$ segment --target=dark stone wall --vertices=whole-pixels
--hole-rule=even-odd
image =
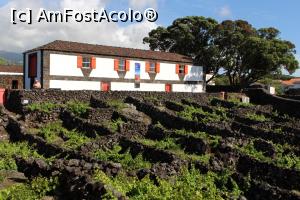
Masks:
[[[290,95],[300,95],[300,88],[296,89],[290,89],[285,92],[285,94]]]
[[[278,110],[279,112],[291,115],[296,117],[300,117],[300,111],[299,113],[300,107],[300,101],[281,97],[269,94],[266,90],[262,89],[247,89],[243,91],[249,96],[252,103],[264,105],[272,105],[274,109]]]
[[[238,86],[222,85],[214,85],[216,86],[207,85],[206,88],[206,92],[212,93],[225,92],[232,92],[237,93],[241,92],[242,88]]]
[[[298,100],[300,101],[300,95],[280,95],[280,97],[285,98],[291,99]]]
[[[23,100],[29,100],[29,103],[36,102],[44,102],[63,103],[67,102],[71,100],[77,100],[85,102],[90,102],[91,96],[92,94],[98,99],[102,101],[108,101],[112,99],[118,99],[123,100],[129,96],[140,98],[156,98],[162,100],[171,100],[191,99],[195,101],[207,101],[210,96],[219,97],[219,94],[215,93],[210,94],[202,93],[176,93],[154,92],[133,92],[125,91],[127,92],[115,91],[107,92],[82,90],[80,91],[64,91],[56,89],[43,89],[39,90],[7,90],[7,99],[6,108],[12,111],[19,113],[23,112],[23,108],[22,104]]]

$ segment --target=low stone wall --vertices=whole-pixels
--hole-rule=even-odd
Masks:
[[[210,96],[219,96],[218,93],[205,94],[207,93],[176,93],[154,92],[140,92],[118,91],[112,92],[90,91],[85,90],[77,91],[65,91],[54,89],[50,89],[46,90],[8,90],[7,95],[6,108],[12,111],[19,113],[23,113],[23,109],[22,102],[28,99],[29,103],[36,102],[43,102],[64,103],[71,100],[77,100],[86,102],[90,102],[91,97],[92,95],[98,99],[104,101],[104,102],[111,99],[120,99],[122,100],[129,96],[141,98],[154,98],[172,100],[184,99],[188,98],[193,99],[196,101],[205,101]]]
[[[299,113],[300,107],[300,101],[281,97],[269,94],[266,90],[262,89],[247,89],[243,91],[249,96],[252,103],[264,105],[268,105],[268,104],[273,106],[273,108],[282,113],[288,114],[296,117],[300,117],[300,111]]]
[[[291,99],[298,100],[300,101],[300,95],[280,95],[280,97],[285,98]]]
[[[206,88],[206,92],[211,93],[226,92],[232,92],[237,93],[241,92],[242,88],[237,86],[223,85],[217,85],[211,86],[213,85],[207,85]]]

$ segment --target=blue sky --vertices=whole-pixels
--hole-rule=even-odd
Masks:
[[[133,5],[142,10],[147,7],[154,6],[157,10],[159,14],[159,18],[155,25],[143,24],[144,25],[127,24],[129,23],[105,26],[103,25],[95,25],[84,28],[84,34],[89,34],[89,32],[99,32],[98,38],[90,41],[78,35],[83,33],[80,31],[70,33],[71,29],[67,29],[64,25],[54,27],[62,30],[58,33],[53,32],[53,26],[45,29],[47,37],[35,38],[34,42],[26,44],[20,41],[18,46],[10,49],[17,50],[18,48],[22,51],[27,48],[31,48],[30,44],[40,44],[55,38],[60,39],[81,40],[89,42],[127,46],[144,47],[142,43],[142,38],[146,35],[148,31],[158,25],[168,26],[175,18],[191,15],[196,15],[215,18],[219,21],[227,19],[241,19],[246,20],[252,24],[257,28],[273,26],[281,31],[280,37],[294,43],[297,48],[298,59],[300,59],[300,35],[299,16],[300,0],[288,0],[284,1],[276,0],[253,0],[249,1],[235,0],[143,0],[90,0],[85,4],[93,6],[99,6],[103,5],[111,10],[121,10],[128,9],[129,5]],[[60,3],[65,1],[65,5],[71,5],[80,2],[85,2],[82,0],[54,0],[50,1],[42,0],[0,0],[0,12],[7,11],[10,5],[23,7],[28,3],[28,7],[33,6],[42,6],[50,9],[59,8]],[[0,18],[0,30],[9,30],[11,36],[14,32],[18,33],[21,27],[11,27],[11,25],[5,23]],[[115,32],[120,32],[117,39],[112,37],[108,37],[104,30],[112,30]],[[35,29],[31,26],[32,32],[27,32],[27,39],[28,35],[33,36],[37,31],[33,32]],[[0,40],[0,46],[6,46],[7,39]],[[20,35],[13,40],[19,39],[23,39]],[[300,77],[300,69],[296,75]],[[93,34],[88,38],[95,38]]]

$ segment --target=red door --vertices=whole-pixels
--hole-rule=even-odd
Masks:
[[[34,54],[30,54],[29,57],[29,68],[28,75],[30,78],[34,78],[37,77],[37,53],[32,53]]]
[[[0,88],[0,105],[4,105],[5,103],[5,89],[4,88]]]
[[[165,86],[165,90],[167,93],[171,92],[172,88],[171,89],[171,84],[166,84]]]
[[[109,83],[102,82],[101,85],[101,87],[102,91],[106,92],[110,90]]]

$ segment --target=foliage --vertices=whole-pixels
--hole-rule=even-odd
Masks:
[[[217,147],[219,144],[222,137],[221,136],[213,135],[208,134],[204,132],[193,132],[187,131],[184,129],[180,130],[175,130],[176,134],[178,134],[186,136],[192,136],[196,138],[200,138],[208,142],[211,147]]]
[[[266,118],[263,114],[247,113],[246,116],[248,119],[259,122],[265,122],[269,120],[270,119]]]
[[[3,200],[21,200],[19,199],[26,200],[36,200],[40,199],[45,196],[49,193],[54,191],[56,188],[58,184],[58,179],[54,177],[54,178],[47,179],[42,177],[38,177],[34,179],[33,178],[32,182],[28,183],[17,184],[3,190],[0,190],[0,199]]]
[[[144,139],[138,138],[140,139],[135,139],[139,142],[145,145],[153,147],[160,149],[167,150],[172,153],[183,159],[195,161],[199,161],[205,164],[209,164],[209,160],[212,155],[212,154],[199,155],[193,154],[187,154],[181,147],[181,145],[176,143],[177,139],[175,138],[167,138],[163,140],[157,141],[152,140],[148,139]]]
[[[104,122],[104,125],[105,123],[108,127],[109,128],[114,132],[118,132],[120,127],[120,125],[121,127],[123,123],[124,125],[124,122],[121,118],[117,118],[119,119]]]
[[[134,157],[130,154],[129,150],[124,153],[120,153],[120,152],[122,149],[123,148],[117,145],[110,149],[105,150],[99,149],[94,152],[93,153],[94,157],[102,161],[110,161],[119,163],[124,167],[130,170],[133,170],[143,168],[149,168],[151,167],[151,163],[147,161],[144,160],[141,154],[140,154],[135,157]]]
[[[118,110],[119,110],[123,109],[127,107],[125,103],[122,101],[118,99],[111,99],[111,100],[107,102],[109,106],[110,106]]]
[[[216,77],[214,79],[215,85],[230,85],[228,77],[224,75],[216,75]]]
[[[254,146],[253,141],[250,141],[248,144],[242,147],[237,147],[238,150],[245,154],[253,157],[257,159],[265,162],[272,163],[280,167],[287,168],[292,168],[300,170],[300,157],[296,156],[291,150],[287,151],[290,153],[285,153],[286,150],[290,148],[288,144],[287,145],[273,144],[270,142],[275,148],[275,158],[271,158],[264,155],[263,152],[256,150]]]
[[[0,57],[0,65],[7,65],[8,63],[5,59]]]
[[[37,135],[43,138],[48,142],[51,143],[55,143],[59,141],[63,142],[62,146],[67,148],[74,149],[75,149],[90,141],[90,138],[89,138],[81,133],[74,130],[68,131],[70,130],[68,130],[62,126],[61,122],[54,122],[46,125],[39,129]],[[63,140],[61,137],[64,137],[64,142]]]
[[[38,111],[48,113],[50,113],[52,110],[61,106],[60,104],[57,104],[49,102],[42,102],[40,103],[32,103],[26,106],[26,108],[30,111]]]
[[[266,77],[262,79],[257,82],[264,84],[265,85],[269,85],[275,87],[276,94],[279,95],[283,95],[284,93],[284,89],[282,85],[280,80],[275,80],[272,78]]]
[[[169,52],[178,53],[189,56],[194,59],[194,63],[205,68],[207,73],[212,73],[214,77],[221,69],[228,78],[230,85],[241,85],[243,88],[269,74],[281,74],[282,66],[291,73],[295,71],[300,66],[295,57],[295,45],[288,41],[283,40],[279,38],[280,31],[272,27],[268,28],[256,29],[247,21],[239,20],[234,21],[230,20],[226,20],[218,24],[214,19],[197,16],[190,16],[174,20],[172,24],[166,28],[164,27],[159,27],[151,31],[148,36],[143,39],[144,43],[148,43],[151,50],[159,50]]]
[[[44,159],[41,155],[39,155],[36,151],[31,149],[28,144],[24,142],[22,143],[10,143],[6,141],[2,141],[1,143],[0,141],[0,170],[16,170],[17,168],[15,161],[14,156],[20,156],[26,159],[27,158],[32,157]]]
[[[207,18],[200,16],[188,16],[190,17],[179,18],[173,21],[172,25],[168,26],[167,28],[163,27],[159,27],[151,31],[148,36],[143,39],[143,43],[148,43],[151,50],[157,50],[178,53],[194,58],[194,63],[200,66],[204,66],[207,72],[213,72],[215,75],[218,72],[221,64],[218,55],[220,54],[219,49],[213,42],[213,31],[217,25],[217,21],[211,18]]]
[[[189,170],[185,168],[182,171],[180,176],[173,177],[168,180],[164,180],[157,178],[158,185],[156,184],[147,176],[141,180],[134,177],[128,177],[124,174],[120,174],[113,178],[109,177],[101,171],[96,171],[94,175],[94,179],[100,181],[104,182],[104,184],[111,186],[115,188],[125,196],[129,197],[131,199],[195,199],[199,200],[204,199],[214,199],[233,198],[237,198],[241,193],[236,183],[231,179],[234,185],[232,190],[229,190],[225,185],[221,183],[220,188],[217,188],[215,182],[220,181],[220,179],[225,180],[222,182],[226,183],[230,179],[225,176],[221,176],[219,179],[217,174],[210,172],[204,175],[200,174],[197,170],[193,168]]]
[[[86,103],[78,101],[73,100],[66,103],[67,110],[68,109],[76,115],[78,116],[82,116],[87,112],[90,107],[88,103]]]
[[[216,112],[211,113],[203,111],[201,108],[197,108],[192,106],[185,106],[183,111],[179,112],[178,111],[178,116],[179,116],[188,120],[194,120],[199,121],[204,123],[213,122],[219,122],[227,119],[226,113],[224,112],[220,114],[222,115],[216,114]],[[204,117],[199,118],[196,114],[199,114],[203,116]]]

